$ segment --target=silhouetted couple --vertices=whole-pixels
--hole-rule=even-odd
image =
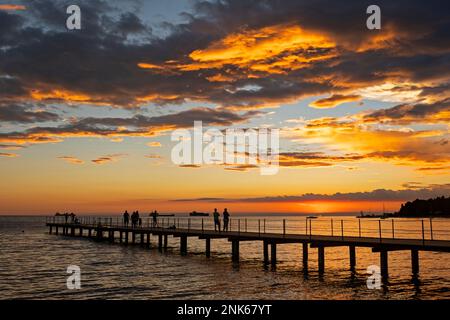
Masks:
[[[136,228],[139,224],[140,227],[142,224],[142,220],[139,216],[139,212],[138,211],[134,211],[131,215],[131,218],[132,228]],[[130,217],[129,213],[126,210],[123,215],[123,221],[125,226],[128,226]]]
[[[221,231],[220,220],[220,215],[216,208],[215,208],[213,213],[214,221],[214,227],[215,231]],[[227,210],[227,208],[225,208],[223,214],[223,231],[228,231],[229,217],[230,216]]]
[[[152,227],[157,227],[157,220],[158,214],[156,210],[154,211],[149,215],[152,217]]]
[[[139,216],[139,212],[138,211],[134,211],[131,216],[132,227],[135,228],[137,227],[140,220]]]

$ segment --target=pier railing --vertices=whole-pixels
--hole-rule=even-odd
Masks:
[[[228,227],[228,232],[235,232],[239,233],[249,232],[261,234],[274,234],[293,235],[297,234],[311,236],[315,235],[328,236],[369,238],[386,239],[409,239],[434,240],[450,240],[450,220],[437,218],[427,219],[414,219],[410,218],[398,219],[382,219],[370,218],[360,219],[352,218],[342,219],[321,217],[313,219],[309,218],[276,219],[271,218],[234,217],[229,220]],[[158,217],[155,225],[151,217],[142,217],[142,223],[135,228],[169,228],[210,231],[215,230],[213,217]],[[60,216],[46,217],[46,222],[61,223],[78,223],[84,225],[111,227],[125,227],[122,217],[103,217],[81,216],[75,218]],[[221,220],[221,232],[223,232],[223,220]],[[131,222],[127,226],[132,229]]]

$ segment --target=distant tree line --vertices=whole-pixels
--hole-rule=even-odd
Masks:
[[[430,217],[428,216],[450,217],[450,197],[441,196],[440,197],[424,200],[417,199],[413,201],[409,201],[401,205],[400,210],[394,216],[413,217]]]

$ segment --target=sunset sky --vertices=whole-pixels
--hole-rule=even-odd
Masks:
[[[172,212],[206,211],[226,207],[232,212],[312,213],[373,211],[397,210],[404,201],[450,194],[450,1],[289,1],[212,0],[208,1],[155,0],[149,1],[60,1],[54,0],[0,1],[0,214],[50,214],[67,211],[79,213],[119,213],[125,210]],[[171,150],[177,143],[170,139],[172,130],[193,127],[194,121],[203,121],[204,128],[276,128],[280,130],[280,168],[277,175],[265,176],[252,166],[222,165],[178,166],[171,161]],[[78,3],[82,14],[82,30],[66,30],[66,7]],[[382,30],[368,30],[366,8],[375,3],[381,7]]]

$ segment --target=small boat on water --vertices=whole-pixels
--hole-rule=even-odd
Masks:
[[[307,219],[316,219],[319,217],[315,216],[307,216]]]
[[[192,216],[203,216],[201,217],[209,216],[209,213],[207,213],[192,211],[194,212],[190,212],[189,215]]]

